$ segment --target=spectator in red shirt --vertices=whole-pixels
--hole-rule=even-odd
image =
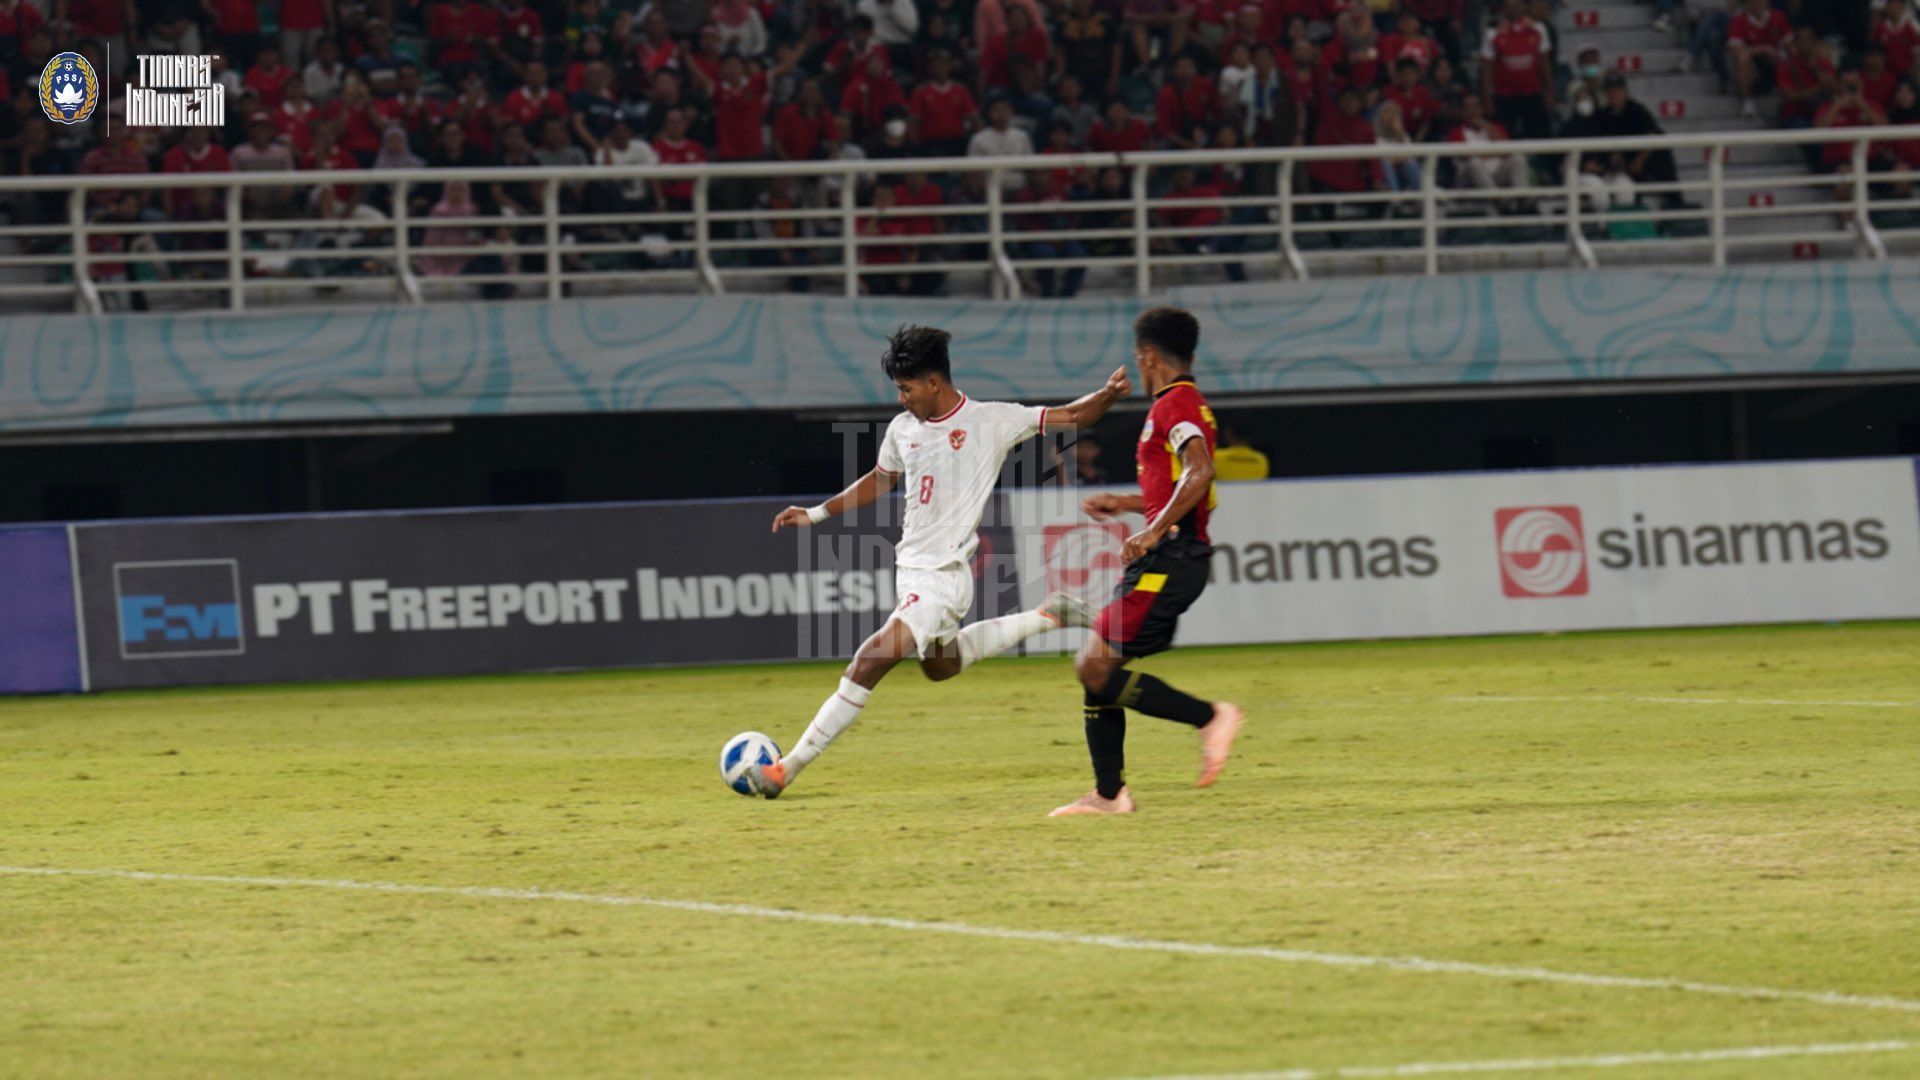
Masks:
[[[122,124],[111,139],[88,151],[82,159],[79,170],[82,175],[134,175],[152,173],[152,165],[142,147],[139,132]],[[96,209],[104,207],[123,197],[133,197],[143,209],[149,197],[144,193],[119,191],[105,188],[93,188],[89,194],[89,200]]]
[[[299,77],[293,68],[282,63],[279,49],[275,46],[263,46],[258,51],[258,60],[246,73],[243,83],[244,88],[252,91],[259,97],[261,105],[269,109],[278,108],[284,98],[286,83]]]
[[[280,107],[269,112],[268,116],[276,134],[276,140],[284,142],[292,152],[296,160],[307,152],[310,146],[311,127],[321,114],[309,98],[307,85],[304,79],[295,79],[287,83],[285,97]]]
[[[1338,93],[1336,108],[1321,117],[1314,139],[1315,146],[1371,146],[1377,141],[1374,126],[1361,111],[1362,102],[1359,92],[1352,88],[1344,88]],[[1385,187],[1379,160],[1369,156],[1345,160],[1317,161],[1308,165],[1308,174],[1316,191],[1349,194],[1376,191]],[[1365,204],[1370,216],[1377,216],[1381,204]],[[1332,211],[1332,206],[1317,206],[1317,210]]]
[[[1877,44],[1869,47],[1862,55],[1860,70],[1863,95],[1866,101],[1884,114],[1889,107],[1895,90],[1900,81],[1889,68],[1885,48]]]
[[[1462,100],[1460,124],[1447,136],[1450,142],[1488,146],[1493,152],[1478,156],[1453,158],[1454,187],[1469,189],[1508,189],[1524,187],[1530,182],[1529,170],[1524,156],[1502,152],[1497,145],[1509,141],[1509,134],[1501,124],[1486,119],[1484,104],[1477,96],[1469,95]]]
[[[1911,81],[1901,83],[1895,92],[1887,118],[1890,124],[1912,128],[1916,136],[1920,135],[1920,87]],[[1888,149],[1901,171],[1920,171],[1920,137],[1894,142]],[[1912,197],[1912,184],[1908,182],[1896,186],[1895,197]]]
[[[1191,56],[1182,55],[1173,64],[1172,77],[1160,90],[1155,107],[1155,131],[1169,148],[1193,149],[1205,146],[1208,134],[1218,122],[1220,110],[1216,88],[1211,81],[1198,78],[1196,65]]]
[[[460,96],[443,107],[441,113],[443,124],[439,131],[444,131],[444,121],[455,121],[461,129],[463,144],[490,155],[497,146],[496,132],[501,122],[497,105],[489,94],[484,77],[478,69],[469,69],[462,82]]]
[[[782,160],[811,160],[819,157],[825,138],[832,124],[832,117],[825,107],[825,99],[818,78],[807,78],[801,84],[795,101],[783,106],[777,115],[774,126],[773,139],[776,156]]]
[[[1011,86],[1014,66],[1020,59],[1044,70],[1050,57],[1049,45],[1046,37],[1036,25],[1025,7],[1015,6],[1006,12],[1007,30],[986,43],[980,59],[981,96],[987,96],[996,90],[1005,90]]]
[[[211,141],[211,128],[187,128],[179,141],[163,155],[161,169],[162,173],[208,173],[233,171],[226,148]],[[168,192],[168,213],[176,213],[186,205],[193,189],[173,189]]]
[[[856,15],[849,21],[849,35],[835,42],[828,51],[822,65],[825,73],[851,80],[865,70],[873,56],[884,57],[891,68],[891,59],[886,50],[873,36],[873,19],[865,15]]]
[[[544,64],[534,60],[523,67],[525,83],[508,94],[501,104],[500,113],[506,120],[536,131],[541,120],[548,117],[566,118],[568,111],[565,100],[557,90],[547,85],[548,73]]]
[[[891,212],[894,208],[895,188],[882,184],[875,187],[871,196],[872,213],[863,217],[856,226],[859,236],[863,239],[906,236],[909,231],[906,219]],[[859,250],[859,262],[871,266],[894,267],[915,260],[916,247],[895,244],[863,244]],[[900,273],[881,273],[863,276],[861,280],[866,292],[872,295],[896,295],[910,290],[911,275]]]
[[[422,92],[420,67],[410,62],[401,64],[397,89],[393,95],[379,103],[379,112],[390,124],[398,124],[406,131],[412,145],[423,145],[426,135],[439,112],[441,106]]]
[[[1489,29],[1482,49],[1483,93],[1492,101],[1495,119],[1516,139],[1547,138],[1552,132],[1553,83],[1549,55],[1553,44],[1550,30],[1526,14],[1524,0],[1505,0],[1501,19]]]
[[[952,78],[953,57],[944,50],[936,50],[929,58],[927,79],[916,87],[908,101],[908,110],[913,126],[913,142],[920,152],[931,157],[965,156],[968,138],[977,125],[977,102],[966,85]]]
[[[1008,27],[1009,13],[1014,6],[1026,9],[1032,23],[1044,33],[1049,32],[1047,17],[1038,0],[979,0],[973,7],[971,30],[973,43],[981,47],[1006,31]],[[956,17],[961,13],[962,4],[955,4],[953,9]],[[941,10],[936,1],[935,12]],[[962,32],[969,28],[962,26]]]
[[[706,162],[708,157],[706,149],[689,137],[690,117],[685,109],[669,109],[660,132],[653,142],[653,147],[662,165],[693,165]],[[693,180],[667,180],[658,186],[667,208],[684,212],[691,208]]]
[[[1441,54],[1441,46],[1424,28],[1419,18],[1409,10],[1403,10],[1399,15],[1397,32],[1382,39],[1380,47],[1380,59],[1385,71],[1396,74],[1401,60],[1413,60],[1417,65],[1422,75]]]
[[[695,73],[697,85],[717,84],[720,78],[723,55],[718,27],[707,23],[700,29],[694,48],[684,56],[685,63],[690,72]]]
[[[681,68],[682,64],[679,47],[670,34],[665,17],[656,6],[649,11],[642,23],[642,37],[634,46],[634,59],[637,72],[644,80],[650,80],[661,70]]]
[[[357,157],[337,142],[338,126],[330,121],[315,125],[310,151],[301,160],[301,170],[309,171],[354,172],[363,167]],[[349,207],[359,203],[360,189],[354,184],[324,185],[335,205]]]
[[[905,109],[906,97],[893,75],[891,63],[884,50],[869,55],[864,69],[858,78],[849,79],[842,94],[841,109],[853,115],[860,125],[863,134],[875,133],[884,124],[888,110],[896,106]]]
[[[1782,123],[1789,128],[1810,128],[1820,106],[1835,90],[1835,69],[1816,33],[1809,25],[1796,28],[1778,67],[1778,85],[1781,102],[1780,108]],[[1817,149],[1809,148],[1811,154],[1817,159]]]
[[[1394,83],[1385,94],[1385,100],[1396,104],[1400,111],[1403,126],[1410,139],[1416,143],[1428,141],[1432,133],[1433,122],[1440,110],[1440,104],[1421,80],[1421,68],[1413,58],[1403,58],[1396,66]]]
[[[282,0],[277,14],[284,62],[296,70],[303,70],[305,63],[315,55],[318,41],[330,35],[335,19],[333,0]]]
[[[364,167],[379,150],[385,119],[379,115],[376,102],[372,97],[364,80],[357,74],[350,74],[343,83],[340,96],[331,106],[329,118],[335,126],[338,147],[351,155]]]
[[[937,207],[945,204],[941,189],[932,183],[925,172],[916,171],[905,175],[903,183],[894,187],[893,200],[898,211],[924,207]],[[943,217],[928,214],[916,215],[902,213],[902,235],[914,237],[936,236],[943,232]],[[940,273],[918,273],[911,276],[905,283],[906,291],[913,295],[934,295],[944,285],[945,275]],[[938,248],[924,242],[910,247],[913,262],[937,262],[940,253]]]
[[[1334,34],[1325,47],[1325,57],[1334,74],[1336,87],[1352,88],[1360,93],[1363,108],[1370,107],[1375,86],[1381,81],[1382,65],[1381,38],[1369,10],[1363,5],[1357,4],[1344,10],[1336,20]]]
[[[765,156],[765,129],[768,104],[767,80],[763,71],[749,71],[746,62],[736,54],[728,54],[722,64],[720,80],[712,89],[715,135],[715,159],[721,161],[757,160]]]
[[[488,44],[497,57],[501,58],[508,68],[525,63],[542,55],[545,42],[543,21],[538,11],[524,4],[522,0],[503,0],[496,28]]]
[[[251,66],[262,44],[258,5],[251,0],[201,0],[201,5],[212,18],[213,29],[219,40],[221,51],[236,70],[244,70]]]
[[[1096,152],[1111,153],[1135,153],[1147,150],[1153,135],[1145,122],[1134,116],[1123,100],[1116,98],[1109,101],[1104,120],[1095,124],[1088,137],[1089,149]]]
[[[457,83],[463,79],[465,72],[480,62],[480,49],[492,34],[491,29],[477,26],[472,11],[483,6],[476,0],[438,0],[426,10],[426,29],[429,46],[428,57],[450,82]]]
[[[1163,224],[1176,229],[1212,229],[1226,222],[1223,210],[1212,203],[1228,195],[1220,184],[1211,179],[1199,180],[1193,168],[1183,165],[1174,169],[1171,186],[1164,196],[1165,200],[1196,203],[1191,207],[1166,207],[1159,211]],[[1241,251],[1244,246],[1244,236],[1215,232],[1196,235],[1181,235],[1171,238],[1174,248],[1184,254],[1215,254]],[[1222,264],[1229,281],[1244,282],[1246,277],[1243,265],[1236,260]]]
[[[1464,0],[1401,0],[1403,9],[1417,17],[1426,31],[1456,66],[1461,61],[1460,46],[1464,28]]]
[[[1776,68],[1791,29],[1785,14],[1769,6],[1767,0],[1745,0],[1743,7],[1732,15],[1728,30],[1728,50],[1735,82],[1742,100],[1742,116],[1748,118],[1758,117],[1758,111],[1753,99],[1755,95],[1767,92],[1774,85]]]
[[[1303,138],[1310,134],[1309,129],[1326,112],[1332,108],[1331,93],[1332,77],[1319,48],[1311,41],[1303,37],[1294,40],[1291,53],[1282,59],[1282,66],[1290,80],[1294,98],[1307,122],[1301,133]]]
[[[1865,99],[1861,77],[1859,71],[1846,71],[1839,76],[1837,93],[1834,98],[1819,111],[1814,126],[1823,129],[1840,129],[1879,126],[1886,122],[1886,115]],[[1853,172],[1854,142],[1837,142],[1824,145],[1822,157],[1825,169],[1845,176]],[[1869,147],[1869,168],[1883,167],[1887,157],[1885,149],[1877,144]]]
[[[1914,68],[1916,49],[1920,49],[1920,23],[1906,0],[1886,0],[1886,4],[1874,21],[1871,31],[1871,41],[1885,49],[1887,68],[1900,80],[1910,79]]]

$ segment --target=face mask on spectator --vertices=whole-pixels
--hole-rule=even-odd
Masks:
[[[1589,98],[1583,98],[1578,99],[1575,105],[1575,110],[1578,115],[1582,117],[1591,116],[1595,110],[1595,103]]]
[[[1580,69],[1580,73],[1583,78],[1591,80],[1596,80],[1600,78],[1602,74],[1602,67],[1598,64],[1583,65]]]

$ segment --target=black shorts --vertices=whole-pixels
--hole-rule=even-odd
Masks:
[[[1132,658],[1154,655],[1171,647],[1180,617],[1199,597],[1209,583],[1211,546],[1194,541],[1171,537],[1149,553],[1129,564],[1111,602],[1096,617],[1093,631],[1125,657]]]

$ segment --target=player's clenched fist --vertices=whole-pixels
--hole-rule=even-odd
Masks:
[[[1131,563],[1143,557],[1160,543],[1161,537],[1148,530],[1128,536],[1123,543],[1121,556],[1123,563]]]
[[[1095,519],[1106,520],[1126,510],[1125,500],[1121,496],[1113,494],[1098,494],[1089,496],[1082,501],[1081,507],[1084,512]]]
[[[1132,385],[1128,377],[1125,365],[1119,367],[1110,375],[1105,388],[1115,399],[1129,396],[1133,390]]]
[[[807,509],[796,506],[790,506],[778,514],[774,520],[771,531],[776,533],[783,527],[799,527],[811,525],[812,520]]]

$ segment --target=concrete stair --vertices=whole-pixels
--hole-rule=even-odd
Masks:
[[[1631,0],[1570,0],[1558,15],[1561,60],[1572,65],[1583,47],[1599,48],[1604,67],[1627,74],[1633,95],[1655,113],[1669,133],[1684,134],[1769,130],[1777,126],[1776,102],[1761,102],[1761,118],[1742,118],[1738,100],[1711,69],[1681,73],[1679,65],[1685,54],[1684,28],[1665,31],[1654,28],[1652,5]],[[1725,168],[1728,206],[1790,209],[1801,211],[1775,217],[1730,219],[1729,237],[1740,239],[1821,235],[1817,250],[1799,249],[1790,241],[1734,248],[1733,257],[1739,261],[1852,256],[1852,236],[1834,217],[1831,185],[1804,183],[1809,174],[1799,147],[1738,147],[1729,152]],[[1678,151],[1677,164],[1683,182],[1704,185],[1709,174],[1706,149]],[[1688,201],[1704,206],[1710,197],[1703,189],[1687,193]]]

